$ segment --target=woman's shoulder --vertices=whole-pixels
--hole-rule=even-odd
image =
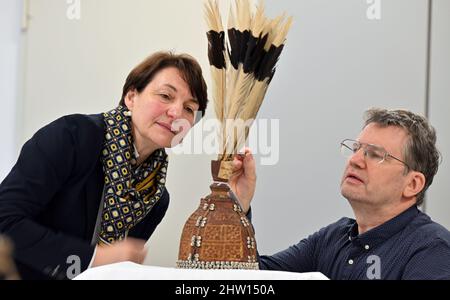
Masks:
[[[84,132],[86,130],[93,130],[92,134],[103,134],[104,130],[103,114],[70,114],[72,115],[67,115],[55,120],[56,123],[60,122],[61,126],[65,126],[69,129],[74,129],[80,131],[84,131],[82,132],[86,134],[89,132]]]
[[[53,121],[47,125],[41,128],[37,133],[43,134],[63,132],[68,132],[76,136],[80,135],[84,136],[95,135],[103,135],[104,131],[104,125],[103,121],[102,114],[94,114],[90,115],[84,114],[72,114],[63,116]]]
[[[87,151],[98,150],[102,148],[104,137],[104,126],[102,114],[94,114],[90,115],[82,114],[71,114],[59,118],[38,130],[32,138],[33,141],[39,145],[47,145],[52,148],[58,149],[71,148],[76,151]]]

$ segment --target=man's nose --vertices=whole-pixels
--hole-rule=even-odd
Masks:
[[[365,150],[361,147],[360,149],[350,156],[349,161],[350,165],[355,166],[353,167],[364,168],[366,165],[365,154]]]

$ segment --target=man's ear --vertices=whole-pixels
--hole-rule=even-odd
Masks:
[[[134,106],[135,99],[137,95],[137,93],[136,89],[130,89],[127,93],[124,99],[124,102],[129,111],[132,111]]]
[[[409,178],[410,176],[409,181],[405,188],[403,192],[403,196],[407,198],[410,198],[415,196],[420,193],[423,189],[425,185],[426,180],[424,174],[420,173],[422,172],[413,171],[408,175]]]

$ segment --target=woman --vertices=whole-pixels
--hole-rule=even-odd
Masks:
[[[151,56],[132,70],[125,82],[121,101],[118,107],[103,114],[93,115],[71,115],[63,117],[42,128],[23,146],[18,161],[0,187],[0,231],[11,238],[15,246],[14,256],[21,278],[70,278],[89,267],[127,260],[142,263],[145,256],[144,244],[164,216],[169,202],[169,195],[165,187],[165,181],[168,162],[164,148],[174,146],[190,128],[194,124],[196,112],[203,116],[207,105],[207,89],[199,64],[190,56],[160,52]]]

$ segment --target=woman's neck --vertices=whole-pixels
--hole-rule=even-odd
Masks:
[[[158,147],[152,142],[148,141],[140,136],[139,134],[134,134],[134,130],[133,129],[133,134],[134,148],[137,164],[138,165],[142,164],[154,151],[158,149]]]

